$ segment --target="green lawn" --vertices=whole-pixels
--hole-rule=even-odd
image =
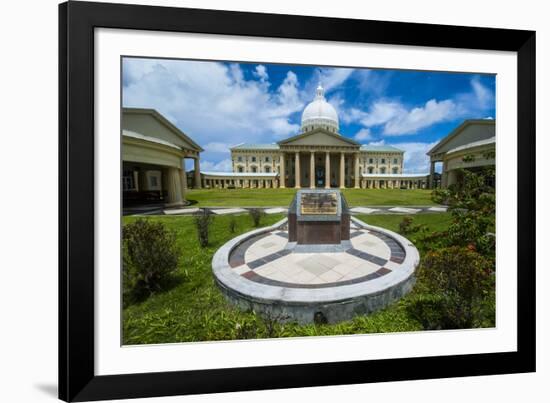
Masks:
[[[423,225],[431,232],[435,231],[439,232],[445,230],[451,222],[452,218],[451,213],[431,213],[429,214],[425,214],[412,216],[414,220],[414,225]],[[398,233],[399,224],[403,219],[404,215],[357,215],[356,217],[368,224],[385,228]],[[409,236],[407,236],[411,241],[415,242],[417,237],[416,233]]]
[[[260,318],[253,313],[247,313],[239,311],[228,304],[215,284],[211,270],[211,260],[214,253],[221,245],[238,234],[253,229],[251,219],[248,215],[216,216],[211,228],[210,246],[204,249],[200,248],[198,244],[192,217],[180,216],[153,216],[147,219],[160,221],[177,232],[178,242],[183,252],[180,264],[180,271],[173,287],[169,290],[152,296],[142,303],[132,305],[123,310],[123,344],[171,343],[176,342],[300,336],[393,332],[422,330],[421,324],[411,318],[406,308],[406,302],[416,291],[389,307],[376,313],[333,325],[314,325],[280,324]],[[423,224],[433,230],[445,228],[450,220],[449,214],[423,214],[415,217],[415,224]],[[404,216],[378,215],[360,216],[360,218],[370,224],[395,230]],[[281,219],[284,215],[268,215],[263,218],[262,225],[270,225]],[[228,231],[229,222],[234,219],[237,223],[236,235]],[[124,217],[124,224],[133,221],[137,217]]]
[[[189,189],[185,198],[199,206],[218,207],[250,207],[277,206],[288,207],[296,191],[295,189]],[[418,206],[435,205],[431,198],[431,190],[417,189],[406,190],[396,189],[344,189],[343,192],[350,206],[396,206],[401,205]]]

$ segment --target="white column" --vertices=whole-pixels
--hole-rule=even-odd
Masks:
[[[295,188],[298,189],[299,189],[301,184],[300,181],[301,177],[300,170],[300,156],[299,152],[296,152],[295,155]]]
[[[345,157],[344,152],[341,152],[340,159],[340,181],[339,185],[341,189],[345,188]]]
[[[433,189],[434,187],[434,179],[435,167],[435,163],[434,161],[430,161],[430,165],[429,184],[429,188]]]
[[[170,167],[163,171],[165,175],[163,182],[164,187],[167,192],[167,205],[177,205],[182,203],[182,195],[180,185],[181,187],[181,180],[179,176],[178,169]]]
[[[201,184],[200,167],[200,160],[198,156],[194,161],[194,179],[195,185],[194,187],[198,189],[201,188]]]
[[[330,154],[327,150],[326,154],[325,165],[325,188],[330,188],[331,175],[330,166]]]
[[[280,157],[279,172],[279,187],[281,188],[285,188],[285,156],[283,152],[281,152]]]
[[[182,200],[183,202],[185,199],[185,195],[187,188],[186,174],[184,169],[179,169],[178,171],[180,182],[180,189]]]
[[[358,189],[360,184],[359,171],[359,154],[355,154],[354,166],[354,170],[355,180],[354,188]]]
[[[187,178],[185,168],[185,161],[183,161],[183,168],[181,171],[181,180],[182,184],[181,185],[184,192],[186,192],[187,188]]]
[[[312,150],[311,152],[310,155],[310,188],[315,188],[315,154]]]

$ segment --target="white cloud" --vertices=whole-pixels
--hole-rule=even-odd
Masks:
[[[369,140],[372,138],[372,133],[371,135],[370,129],[366,128],[362,128],[354,135],[354,139],[358,141],[362,141]]]
[[[386,124],[396,118],[406,115],[407,111],[399,102],[380,101],[373,104],[368,112],[369,113],[364,113],[360,119],[361,123],[367,127],[375,126],[383,124]],[[360,113],[356,113],[357,116],[361,115]]]
[[[353,78],[356,80],[362,94],[368,96],[382,96],[389,85],[393,74],[391,71],[385,71],[366,69],[358,69],[354,71]]]
[[[231,172],[232,170],[232,163],[230,159],[225,159],[221,161],[216,163],[208,160],[201,160],[201,171],[210,172]]]
[[[490,106],[494,103],[494,96],[493,92],[482,84],[478,76],[472,78],[471,83],[475,96],[478,102],[478,106],[481,108],[486,108]]]
[[[321,84],[325,91],[325,96],[334,89],[341,87],[344,82],[353,74],[355,70],[351,68],[319,68],[305,84],[300,94],[300,98],[303,103],[308,103],[312,100],[318,85]],[[339,97],[337,96],[333,100],[333,101]]]
[[[269,78],[266,67],[263,65],[257,65],[253,74],[255,74],[253,75],[261,80],[259,81],[267,81]]]
[[[354,69],[348,68],[324,68],[320,70],[319,69],[318,80],[324,88],[326,92],[328,92],[335,88],[340,86],[343,82],[347,80],[354,71]]]
[[[429,173],[429,157],[425,154],[436,145],[438,141],[430,143],[418,142],[414,142],[392,143],[391,145],[396,147],[404,151],[404,173]]]
[[[126,107],[147,107],[156,109],[201,144],[215,143],[266,142],[284,136],[295,134],[299,129],[298,125],[290,124],[289,115],[303,109],[303,103],[300,99],[298,89],[299,84],[297,76],[290,70],[280,87],[270,93],[267,71],[258,65],[255,71],[259,79],[246,79],[239,65],[233,64],[228,66],[221,63],[192,61],[137,59],[124,59],[124,81],[123,102]]]
[[[385,140],[381,139],[383,140],[373,141],[368,143],[368,145],[376,146],[380,146],[385,144]]]
[[[221,142],[211,142],[201,147],[206,151],[204,152],[220,153],[224,153],[229,152],[229,148],[232,147],[232,144],[225,143]]]
[[[330,101],[338,110],[341,121],[346,124],[353,123],[360,123],[366,128],[382,126],[381,134],[388,136],[410,135],[418,133],[420,130],[438,123],[449,121],[461,118],[478,117],[494,105],[494,93],[480,81],[479,75],[470,80],[471,91],[459,94],[452,98],[440,100],[430,99],[425,104],[408,109],[404,104],[396,100],[378,99],[371,104],[367,111],[362,110],[356,107],[346,108],[344,100],[338,95],[334,95]],[[363,80],[369,80],[371,73],[357,71],[356,76],[361,76]]]
[[[471,91],[456,95],[456,101],[459,106],[459,109],[462,114],[474,117],[480,117],[479,115],[494,106],[495,102],[495,97],[494,92],[482,83],[479,76],[474,76],[470,81]]]
[[[391,135],[398,135],[413,134],[417,132],[421,129],[432,125],[433,124],[445,121],[450,120],[456,117],[456,104],[451,100],[438,101],[431,98],[424,106],[414,108],[409,111],[399,110],[390,118],[384,126],[384,134]]]

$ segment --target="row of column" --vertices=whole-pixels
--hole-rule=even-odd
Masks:
[[[428,187],[428,183],[424,180],[393,180],[373,179],[371,180],[367,179],[363,179],[361,183],[361,188],[375,188],[398,189],[402,188],[409,189],[423,189]]]
[[[279,188],[279,179],[204,179],[204,186],[211,188],[274,188]]]
[[[301,173],[300,152],[295,152],[295,188],[297,189],[301,188]],[[345,153],[340,151],[339,188],[345,188]],[[330,152],[325,152],[325,188],[330,188],[331,171],[330,164]],[[310,150],[310,187],[315,189],[315,152]],[[359,154],[355,154],[354,167],[355,174],[354,175],[354,188],[359,188],[360,181],[359,174]],[[280,174],[282,179],[280,188],[285,188],[285,154],[281,152],[280,159]]]

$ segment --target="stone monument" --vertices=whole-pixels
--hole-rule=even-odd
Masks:
[[[289,208],[288,217],[288,232],[289,242],[296,242],[297,245],[340,244],[344,241],[349,241],[350,237],[350,213],[345,199],[339,190],[328,189],[324,190],[304,189],[297,192]]]

